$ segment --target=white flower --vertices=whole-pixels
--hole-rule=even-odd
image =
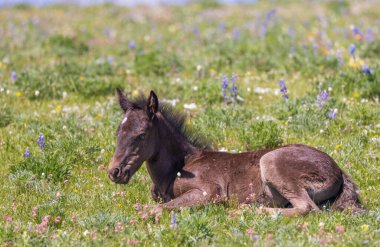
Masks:
[[[198,89],[198,87],[197,86],[193,86],[192,89],[193,91],[197,91]]]
[[[67,92],[65,90],[62,94],[63,99],[65,99],[67,96]]]
[[[202,65],[197,65],[196,69],[198,70],[196,71],[200,71],[202,69]]]
[[[180,177],[181,177],[181,173],[179,172],[177,172],[177,176]]]
[[[39,96],[40,93],[37,89],[34,94],[35,94],[36,97]]]
[[[189,104],[184,104],[184,108],[190,110],[196,109],[197,107],[195,103],[191,103]]]
[[[83,233],[84,236],[87,236],[89,233],[88,229],[87,231],[86,229]]]

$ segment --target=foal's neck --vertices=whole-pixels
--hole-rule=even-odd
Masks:
[[[196,153],[200,150],[190,143],[181,131],[177,130],[162,114],[158,113],[157,116],[158,126],[157,136],[157,152],[152,158],[148,160],[147,165],[148,171],[154,183],[159,190],[161,194],[169,196],[170,192],[169,190],[170,186],[179,172],[181,171],[185,163],[185,157]]]

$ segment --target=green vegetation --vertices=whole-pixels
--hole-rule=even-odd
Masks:
[[[24,5],[0,9],[0,243],[5,246],[21,245],[34,246],[73,246],[84,245],[107,246],[133,245],[150,246],[246,246],[254,245],[311,246],[330,245],[347,246],[380,246],[380,81],[379,68],[380,32],[378,18],[380,11],[374,3],[358,1],[277,1],[274,7],[265,1],[250,5],[221,5],[214,1],[197,1],[185,6],[137,7],[129,8],[111,5],[82,7],[60,5],[41,8]],[[357,183],[362,200],[369,212],[358,215],[324,209],[322,213],[292,218],[256,214],[251,206],[241,208],[231,201],[225,205],[211,205],[200,208],[185,208],[174,212],[177,227],[171,227],[172,214],[165,211],[160,215],[151,210],[155,204],[149,192],[151,181],[144,165],[127,186],[113,184],[105,173],[115,148],[115,131],[123,115],[114,97],[116,87],[120,87],[132,98],[142,94],[147,96],[151,89],[155,90],[160,100],[175,103],[175,108],[188,116],[187,126],[189,131],[210,142],[212,149],[236,152],[296,143],[302,143],[314,146],[331,155],[345,172],[350,174]],[[228,78],[228,85],[223,84],[224,75]],[[279,79],[284,79],[285,85],[279,86]],[[230,77],[237,76],[234,84]],[[355,51],[348,49],[352,43]]]

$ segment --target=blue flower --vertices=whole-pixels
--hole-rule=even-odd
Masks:
[[[14,71],[12,71],[11,74],[11,79],[14,81],[18,80],[17,79],[17,73]]]
[[[282,79],[280,79],[278,83],[280,87],[280,91],[283,95],[281,96],[286,100],[288,100],[287,89],[285,81]]]
[[[328,114],[328,117],[334,119],[335,119],[337,115],[337,111],[339,111],[335,108],[336,109],[332,109]]]
[[[365,64],[363,64],[362,69],[366,74],[371,75],[372,74],[372,70]]]
[[[135,49],[136,45],[134,40],[130,40],[132,41],[129,41],[129,48],[131,49]]]
[[[30,154],[28,146],[25,151],[24,156],[25,158],[29,158]]]
[[[174,211],[171,211],[170,213],[171,217],[170,226],[172,228],[176,228],[177,226],[177,219],[174,213]]]
[[[350,54],[353,58],[354,60],[355,58],[355,52],[356,48],[354,44],[351,44],[349,48],[349,52]]]
[[[319,105],[320,109],[322,109],[324,104],[326,104],[328,100],[329,95],[327,91],[326,90],[322,90],[322,92],[321,90],[317,98],[317,104]]]
[[[40,146],[40,149],[43,149],[45,145],[45,139],[43,134],[41,133],[40,132],[37,142]]]

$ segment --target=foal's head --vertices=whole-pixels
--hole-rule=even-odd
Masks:
[[[108,172],[109,178],[116,183],[127,184],[135,172],[140,168],[144,161],[148,160],[156,153],[157,143],[158,143],[157,120],[156,114],[158,110],[158,99],[155,93],[151,91],[149,96],[147,102],[142,102],[136,103],[129,101],[119,88],[117,90],[117,95],[119,103],[124,113],[124,117],[117,130],[117,146],[113,157],[109,165]]]

